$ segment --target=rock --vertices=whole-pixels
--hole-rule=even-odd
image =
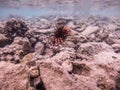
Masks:
[[[32,46],[33,48],[37,42],[37,39],[33,37],[32,36],[29,40]]]
[[[68,22],[73,20],[75,18],[71,17],[56,17],[53,21],[55,22],[59,21],[62,22],[60,21]]]
[[[100,53],[99,54],[94,56],[94,61],[95,59],[94,63],[106,72],[108,74],[105,76],[112,78],[116,77],[116,74],[117,76],[119,69],[120,71],[120,67],[116,67],[119,65],[120,65],[119,58],[120,60],[120,58],[119,54],[117,54],[114,52],[108,52],[104,51]],[[101,74],[104,75],[106,74]],[[109,61],[108,59],[109,57]]]
[[[83,35],[79,34],[78,35],[74,35],[69,37],[65,40],[70,41],[71,41],[75,44],[79,43],[83,43],[88,42],[87,37]]]
[[[110,45],[115,44],[120,44],[120,40],[112,35],[113,34],[109,34],[108,38],[106,39],[106,43]]]
[[[73,35],[79,35],[79,33],[77,31],[73,30],[72,29],[70,33],[71,37]]]
[[[10,61],[14,61],[14,57],[11,55],[7,55],[6,58],[6,60]]]
[[[120,32],[120,27],[116,29],[113,33],[116,38],[120,39],[120,34],[119,36]]]
[[[67,25],[70,20],[68,19],[63,18],[65,17],[59,17],[61,18],[56,18],[53,22],[53,27],[56,29],[60,29],[64,27],[66,25]]]
[[[114,31],[117,29],[117,25],[113,24],[108,24],[106,27],[109,29],[107,30]]]
[[[24,53],[29,53],[31,50],[31,45],[28,39],[27,38],[15,37],[13,44],[15,44],[22,45],[22,49]]]
[[[120,43],[120,19],[115,19],[97,16],[97,17],[92,16],[87,18],[81,18],[80,20],[76,20],[78,17],[74,19],[58,18],[53,21],[53,26],[51,26],[51,21],[44,19],[38,18],[34,18],[20,22],[15,19],[6,21],[6,23],[0,22],[0,46],[1,44],[0,51],[0,90],[62,90],[119,90],[120,86],[119,84],[120,82]],[[72,28],[71,33],[66,37],[64,42],[56,45],[51,45],[50,39],[54,33],[55,29],[61,29],[64,25],[66,29]],[[31,30],[25,29],[25,33],[23,28],[26,24],[24,23],[25,21],[30,29]],[[23,26],[19,26],[19,24],[23,24]],[[60,41],[55,40],[58,42]]]
[[[27,22],[29,28],[37,30],[46,29],[50,28],[51,26],[51,22],[50,21],[46,19],[36,18],[31,18],[33,19],[29,19]]]
[[[75,30],[79,32],[81,32],[86,28],[76,28]]]
[[[84,59],[90,59],[90,57],[91,57],[96,54],[97,54],[102,51],[108,51],[108,52],[112,51],[113,53],[113,50],[110,46],[105,43],[99,43],[93,42],[89,42],[87,43],[82,44],[78,47],[77,52],[77,58]]]
[[[88,36],[93,33],[97,32],[99,28],[96,26],[89,26],[82,32],[80,33],[83,35]]]
[[[55,31],[53,30],[55,29],[52,28],[48,29],[36,30],[35,33],[40,34],[47,34]]]
[[[88,37],[86,37],[88,41],[90,41],[91,42],[96,40],[96,35],[94,34],[89,35]],[[101,40],[100,38],[99,40]],[[98,39],[97,40],[98,42]]]
[[[54,53],[52,49],[48,48],[46,48],[44,52],[44,56],[45,55],[50,57],[54,55]]]
[[[22,58],[22,59],[20,63],[23,64],[27,65],[27,67],[30,67],[28,68],[36,66],[37,64],[38,59],[40,62],[40,60],[44,60],[48,57],[40,55],[36,53],[30,53],[26,55]]]
[[[113,44],[112,46],[113,50],[117,53],[120,53],[120,44]]]
[[[49,21],[46,19],[40,19],[40,26],[41,24],[40,29],[46,29],[50,28],[51,24],[50,21]]]
[[[21,54],[23,53],[22,48],[22,47],[23,46],[19,45],[13,44],[15,45],[4,46],[6,47],[2,48],[0,52],[1,52],[0,55],[1,56],[3,57],[0,57],[1,60],[4,61],[9,61],[8,57],[6,56],[10,56],[8,55],[12,56],[14,59],[12,62],[15,63],[16,63],[17,60],[14,60],[16,59],[19,59],[20,61],[20,57],[23,56]],[[14,58],[15,57],[19,57],[18,58]]]
[[[44,44],[40,42],[38,42],[35,46],[35,52],[41,55],[43,54],[44,50]]]
[[[79,75],[88,76],[91,74],[91,70],[92,70],[90,67],[83,63],[75,62],[73,62],[73,68],[72,73]]]
[[[3,56],[1,57],[0,58],[1,60],[6,61],[11,61],[11,62],[15,63],[19,63],[21,59],[22,59],[24,55],[28,54],[31,50],[31,45],[28,40],[27,38],[16,37],[14,41],[11,45],[8,45],[3,48],[1,48],[1,49],[0,53],[1,51],[0,56]],[[11,60],[12,58],[12,61]]]
[[[27,65],[29,67],[37,65],[36,64],[35,60],[36,62],[36,57],[35,53],[30,53],[26,55],[25,55],[21,61],[20,63],[23,64]]]
[[[89,89],[94,90],[99,90],[99,87],[98,89],[95,83],[97,83],[92,79],[88,78],[90,79],[87,79],[90,74],[88,67],[85,65],[80,64],[80,66],[82,66],[79,70],[79,67],[75,66],[77,69],[73,69],[77,71],[76,72],[73,76],[71,74],[64,72],[64,69],[62,68],[57,64],[53,62],[47,61],[45,62],[40,62],[40,65],[39,65],[41,73],[41,77],[44,83],[44,85],[46,89],[47,90],[60,90],[62,86],[62,90],[80,90],[84,89],[89,90]],[[82,72],[82,74],[77,72],[80,72],[78,71]],[[78,76],[81,75],[83,76]],[[92,88],[91,86],[92,84]]]
[[[9,20],[5,23],[4,32],[5,33],[7,37],[12,38],[14,38],[16,36],[20,36],[21,37],[25,36],[25,34],[28,29],[27,24],[26,26],[25,22],[22,22],[24,21],[17,19],[13,18]]]
[[[31,44],[27,41],[26,40],[23,44],[23,48],[22,49],[25,54],[29,53],[31,50]]]
[[[67,26],[68,26],[72,29],[76,28],[75,27],[74,23],[72,22],[74,21],[69,21],[71,22],[68,22]]]
[[[12,62],[17,64],[20,63],[20,58],[21,60],[20,56],[16,55],[14,55],[13,58],[14,62]]]
[[[0,62],[0,89],[3,90],[30,90],[28,88],[30,87],[29,76],[27,69],[24,65],[20,65],[20,64],[15,65],[10,63],[2,62]]]
[[[66,16],[68,17],[63,17],[61,18],[65,19],[69,21],[71,21],[75,18],[72,16]]]
[[[113,52],[110,52],[105,51],[101,52],[98,54],[94,56],[93,60],[89,62],[90,61],[84,61],[84,60],[80,62],[76,62],[78,63],[74,62],[73,61],[73,67],[77,67],[76,68],[75,70],[77,70],[76,74],[78,74],[82,76],[77,80],[80,80],[80,82],[84,82],[84,80],[86,84],[87,82],[87,87],[89,87],[96,90],[108,90],[112,89],[114,90],[116,88],[116,84],[115,81],[114,81],[118,74],[118,72],[116,71],[120,70],[120,67],[117,66],[120,64],[119,58],[120,60],[120,56],[117,54]],[[81,66],[83,68],[84,66],[83,74],[81,72],[81,68],[80,70]],[[74,68],[73,69],[73,74],[74,72]],[[78,64],[76,65],[78,66],[74,66],[74,65]],[[90,67],[90,72],[89,70]],[[91,86],[92,84],[92,88]],[[77,63],[75,64],[74,63],[75,63]],[[86,78],[87,77],[89,78]],[[84,84],[83,85],[84,87]]]
[[[62,90],[78,90],[80,89],[75,89],[75,87],[73,88],[73,82],[70,80],[69,79],[63,72],[62,68],[61,68],[56,64],[54,64],[50,62],[41,62],[39,67],[40,67],[41,74],[40,72],[41,76],[41,77],[44,83],[44,85],[46,89],[47,90],[60,90],[62,86]],[[76,88],[80,88],[78,87],[76,87]],[[71,78],[70,75],[69,77]]]
[[[68,60],[72,60],[71,61],[75,59],[76,58],[75,51],[73,48],[61,48],[59,53],[58,53],[52,57],[51,58],[52,61],[55,61],[60,64],[64,61]],[[49,60],[49,59],[48,58],[48,60]]]
[[[35,78],[39,76],[40,75],[39,70],[37,66],[34,66],[29,69],[30,76],[31,78]]]
[[[30,42],[32,47],[36,46],[34,45],[38,42],[38,38],[40,37],[36,37],[35,30],[28,30],[26,33],[26,37],[28,38]]]
[[[69,41],[65,41],[63,45],[65,47],[74,48],[75,46],[75,44],[73,42]]]
[[[73,66],[71,62],[69,61],[71,60],[67,60],[62,63],[62,67],[68,72],[70,72],[68,73],[72,72],[73,68]]]
[[[75,22],[75,30],[79,32],[81,32],[85,30],[87,26],[87,23],[85,21],[77,20]]]
[[[45,44],[49,43],[51,41],[49,41],[51,36],[43,34],[40,34],[39,39],[39,41]]]
[[[2,47],[6,46],[9,42],[9,38],[5,37],[5,35],[1,34],[0,35],[0,47]]]
[[[99,28],[101,29],[99,31],[95,33],[95,38],[93,39],[97,42],[102,42],[107,40],[109,35],[109,31],[103,28]]]
[[[68,64],[66,64],[68,61],[63,62],[62,67],[58,64],[55,62],[50,60],[48,61],[43,61],[39,62],[39,66],[41,73],[41,77],[44,83],[44,85],[46,88],[46,90],[57,90],[61,89],[61,85],[63,90],[69,90],[67,89],[74,90],[82,90],[84,89],[89,90],[89,89],[93,90],[97,90],[106,89],[106,90],[115,89],[115,85],[114,80],[116,79],[114,79],[117,75],[117,71],[120,70],[120,67],[117,66],[120,64],[119,58],[120,60],[120,56],[117,54],[116,54],[113,52],[108,53],[107,51],[103,51],[98,54],[94,56],[93,60],[89,62],[90,61],[82,61],[80,62],[76,61],[72,61],[73,69],[68,69],[70,68]],[[68,70],[73,71],[70,74],[63,71]],[[109,57],[109,61],[108,59]]]

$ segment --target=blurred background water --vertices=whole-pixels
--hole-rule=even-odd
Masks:
[[[27,18],[31,17],[42,16],[48,16],[46,17],[53,16],[84,16],[97,15],[111,17],[120,17],[120,0],[0,0],[0,19],[2,19],[11,16],[19,16]]]

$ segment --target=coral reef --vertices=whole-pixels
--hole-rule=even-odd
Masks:
[[[26,32],[28,29],[27,25],[25,24],[26,23],[21,20],[12,18],[13,19],[8,20],[5,24],[4,31],[5,36],[11,39],[12,40],[15,38],[13,37],[19,36],[20,37],[24,37]]]

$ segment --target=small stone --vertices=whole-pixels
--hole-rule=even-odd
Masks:
[[[46,29],[50,28],[51,24],[47,19],[40,19],[41,23],[41,25],[40,29]]]
[[[98,31],[99,28],[96,26],[89,26],[80,34],[87,36]]]
[[[36,52],[41,55],[42,53],[43,55],[44,48],[44,44],[40,42],[38,42],[35,46],[35,52]]]
[[[75,44],[74,43],[70,41],[66,41],[64,44],[65,47],[74,48],[75,46]]]
[[[5,61],[6,59],[3,55],[0,59],[1,61]]]
[[[68,60],[67,60],[63,62],[62,65],[62,66],[66,71],[71,72],[72,72],[73,68],[73,67],[72,63]]]
[[[44,52],[44,55],[51,56],[54,54],[53,50],[49,48],[46,48]]]
[[[112,47],[115,52],[118,53],[120,52],[120,44],[113,44]]]
[[[37,43],[37,39],[33,37],[32,36],[29,40],[32,46],[35,47],[33,46]]]
[[[7,60],[11,60],[9,61],[14,60],[13,56],[9,55],[8,55],[7,54],[7,58],[6,56]]]
[[[76,31],[81,32],[85,29],[82,28],[77,28]]]
[[[35,78],[39,76],[39,71],[37,66],[34,66],[30,68],[29,73],[30,71],[30,76],[31,78]]]
[[[31,45],[29,41],[28,40],[28,39],[24,41],[23,44],[23,49],[24,53],[29,53],[31,50]]]
[[[74,29],[75,27],[74,23],[71,21],[70,22],[69,21],[67,25],[71,28]]]
[[[90,34],[92,35],[89,35],[88,39],[90,40],[88,41],[93,41],[95,38],[95,34]]]

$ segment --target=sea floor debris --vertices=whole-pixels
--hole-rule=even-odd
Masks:
[[[92,16],[83,20],[79,19],[79,20],[64,17],[53,20],[42,19],[38,17],[38,18],[29,19],[25,20],[15,19],[5,20],[0,22],[0,90],[120,90],[120,82],[119,78],[120,70],[120,39],[119,35],[120,31],[120,18],[114,20],[114,18],[107,18],[107,20],[104,20],[105,17],[98,17]],[[50,40],[52,40],[51,42],[50,44]]]

